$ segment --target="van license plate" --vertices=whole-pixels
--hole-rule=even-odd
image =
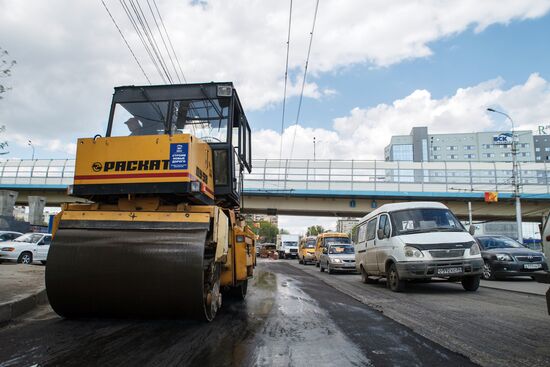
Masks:
[[[542,268],[542,264],[524,264],[524,268],[527,269],[538,269]]]
[[[450,267],[448,268],[438,268],[437,270],[437,274],[440,275],[448,275],[453,274],[462,273],[462,267]]]

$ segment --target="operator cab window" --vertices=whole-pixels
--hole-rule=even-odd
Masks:
[[[152,102],[117,103],[115,106],[110,136],[126,136],[153,135],[164,134],[168,111],[169,101],[154,101]]]
[[[203,140],[208,143],[223,143],[227,142],[228,136],[228,127],[229,105],[226,99],[204,99],[200,100],[184,100],[174,101],[173,104],[170,125],[170,134],[190,134]]]

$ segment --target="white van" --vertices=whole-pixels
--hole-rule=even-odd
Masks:
[[[375,283],[382,277],[386,277],[388,287],[393,291],[400,291],[404,289],[407,280],[420,279],[428,280],[434,277],[461,280],[465,290],[474,291],[478,289],[483,265],[480,249],[472,236],[446,206],[437,202],[406,202],[404,203],[386,204],[375,210],[362,219],[356,232],[355,244],[356,268],[361,274],[364,283]]]

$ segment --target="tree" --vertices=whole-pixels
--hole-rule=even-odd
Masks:
[[[316,226],[312,226],[308,227],[307,232],[307,236],[315,236],[325,232],[325,230],[322,226],[318,225],[314,225]]]
[[[255,234],[259,236],[259,242],[264,242],[275,243],[277,235],[279,232],[278,226],[274,225],[267,221],[254,222],[251,220],[247,220],[247,225],[252,229]]]
[[[0,47],[0,99],[3,98],[2,94],[6,92],[12,88],[5,86],[3,82],[2,83],[2,78],[6,78],[11,76],[11,69],[15,66],[16,62],[15,60],[10,60],[8,52]],[[4,151],[8,145],[8,141],[0,141],[0,155],[6,154],[9,152]],[[5,126],[0,124],[0,133],[5,132]]]

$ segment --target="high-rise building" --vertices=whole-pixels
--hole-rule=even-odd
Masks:
[[[253,214],[246,214],[244,219],[251,220],[254,222],[261,222],[263,221],[271,223],[273,225],[278,226],[278,216],[276,215]]]
[[[550,135],[533,135],[534,142],[534,146],[535,162],[541,163],[546,162],[550,162]]]
[[[512,152],[511,148],[512,136],[510,131],[439,134],[428,134],[428,127],[413,127],[409,135],[392,136],[390,143],[385,149],[384,153],[386,161],[440,162],[447,161],[504,162],[512,162]],[[535,144],[532,132],[528,130],[514,131],[518,138],[518,153],[517,157],[519,162],[538,162],[542,160],[535,160]],[[546,155],[550,157],[550,142],[548,142],[548,151]]]
[[[342,218],[337,220],[336,231],[342,233],[346,233],[351,234],[353,227],[359,223],[359,220],[354,218]]]

